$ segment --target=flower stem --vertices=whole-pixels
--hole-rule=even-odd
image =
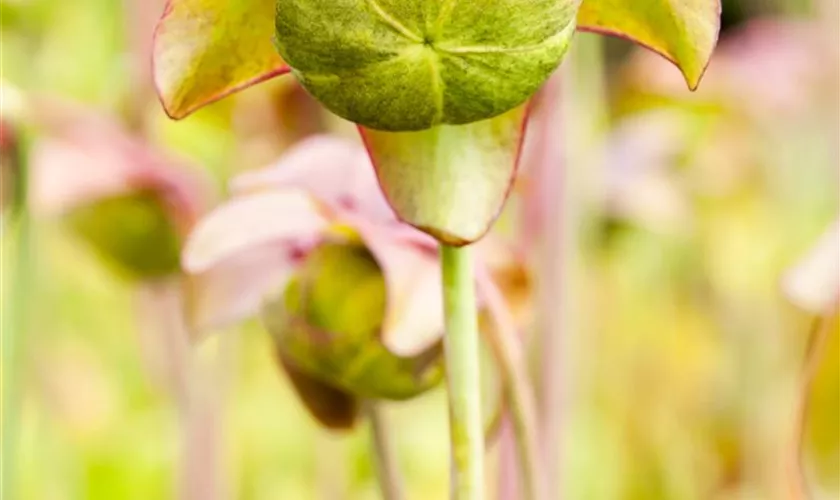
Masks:
[[[388,500],[400,500],[404,498],[402,480],[397,463],[396,454],[391,441],[388,436],[387,427],[378,404],[373,401],[368,401],[366,411],[371,427],[371,434],[376,473],[383,499]]]
[[[3,235],[15,244],[10,252],[2,252],[1,272],[3,285],[3,310],[7,313],[1,314],[0,333],[2,337],[2,404],[2,453],[0,479],[2,486],[0,498],[15,498],[17,443],[19,437],[18,424],[21,383],[19,376],[22,369],[23,356],[21,343],[25,337],[24,331],[27,327],[28,315],[28,306],[30,302],[32,273],[31,252],[31,224],[26,194],[28,190],[27,140],[22,135],[10,139],[10,156],[13,181],[12,200],[9,217],[9,234]]]
[[[442,245],[441,251],[446,334],[444,338],[450,421],[450,442],[452,457],[451,499],[456,500],[484,500],[483,462],[484,458],[483,425],[481,414],[480,396],[478,331],[475,289],[471,251],[467,246],[459,248]]]

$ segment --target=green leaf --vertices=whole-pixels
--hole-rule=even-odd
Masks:
[[[721,8],[720,0],[584,0],[578,13],[578,29],[626,38],[654,51],[671,61],[679,67],[692,91],[696,88],[705,70],[718,39]]]
[[[164,108],[169,116],[176,119],[184,117],[199,108],[239,90],[287,72],[288,68],[277,53],[273,45],[275,0],[170,0],[156,30],[153,53],[154,79]]]
[[[447,244],[464,245],[480,239],[487,231],[502,209],[515,174],[527,115],[526,105],[491,119],[458,126],[444,125],[417,132],[388,132],[359,128],[377,172],[380,184],[393,209],[401,219]]]

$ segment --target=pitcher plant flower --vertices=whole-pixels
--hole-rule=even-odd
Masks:
[[[678,65],[691,89],[698,84],[718,37],[720,0],[641,1],[617,0],[497,0],[482,3],[433,0],[346,0],[336,3],[307,0],[276,2],[272,0],[170,0],[157,27],[153,52],[155,84],[167,115],[178,120],[207,104],[255,84],[289,72],[329,110],[359,125],[384,193],[400,219],[449,244],[464,245],[483,237],[503,206],[515,174],[527,118],[527,101],[560,63],[575,28],[627,38],[658,53]]]
[[[495,0],[484,2],[460,2],[456,0],[306,0],[274,1],[170,0],[157,28],[153,52],[155,82],[165,110],[173,119],[182,117],[205,104],[253,84],[288,72],[329,111],[357,124],[386,199],[400,219],[439,240],[446,331],[445,344],[453,467],[453,497],[483,499],[483,442],[481,434],[475,277],[470,249],[457,249],[483,237],[503,208],[515,176],[528,116],[528,101],[560,63],[577,27],[627,37],[659,52],[680,66],[691,88],[698,83],[718,36],[720,0],[643,0]],[[287,306],[296,304],[295,297],[287,297]]]
[[[191,288],[189,314],[194,331],[200,335],[257,314],[273,340],[277,360],[306,408],[317,421],[329,429],[348,429],[355,425],[366,400],[403,400],[422,394],[443,379],[441,341],[444,325],[437,245],[433,239],[398,220],[380,193],[364,147],[350,140],[318,135],[293,146],[274,166],[240,175],[231,182],[233,197],[203,218],[189,237],[183,256],[183,267],[190,276]],[[483,300],[483,326],[501,373],[503,407],[520,423],[532,417],[533,401],[515,328],[527,320],[526,277],[515,253],[498,240],[488,239],[481,247],[481,271],[475,280]],[[536,445],[526,431],[524,450],[532,455]]]
[[[441,379],[440,346],[442,311],[437,296],[440,282],[433,240],[398,222],[379,193],[363,149],[340,139],[316,137],[293,147],[277,164],[266,169],[243,174],[232,181],[233,198],[203,218],[191,234],[183,256],[183,268],[193,277],[190,316],[199,333],[258,313],[274,341],[278,359],[310,412],[327,428],[348,428],[354,424],[363,399],[406,399],[428,390]]]

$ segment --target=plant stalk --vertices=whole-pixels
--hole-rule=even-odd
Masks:
[[[518,337],[516,324],[507,305],[503,294],[492,280],[488,273],[482,272],[480,278],[482,297],[493,322],[493,326],[484,330],[485,336],[493,352],[497,364],[504,377],[504,388],[505,398],[508,402],[510,422],[515,443],[524,492],[524,498],[528,500],[547,500],[546,479],[540,454],[537,432],[537,412],[533,388],[529,376],[522,346]],[[519,498],[517,496],[501,498]]]
[[[19,432],[19,415],[21,395],[21,376],[24,354],[22,350],[29,317],[28,308],[31,293],[32,267],[31,223],[27,200],[28,182],[28,142],[23,134],[14,138],[15,131],[8,131],[10,164],[4,167],[12,169],[13,186],[8,225],[9,233],[2,237],[9,238],[13,245],[9,252],[4,251],[0,257],[0,273],[4,290],[1,295],[3,300],[0,328],[2,359],[2,419],[0,423],[2,446],[0,462],[0,498],[16,498],[16,484],[17,474],[16,463]]]
[[[539,380],[540,434],[549,499],[564,498],[562,468],[564,450],[563,433],[569,413],[568,408],[574,383],[576,354],[584,337],[579,333],[585,326],[578,312],[582,307],[580,293],[573,293],[574,283],[581,283],[580,246],[585,214],[592,211],[591,202],[585,195],[597,182],[592,178],[602,168],[595,153],[597,143],[606,122],[606,100],[604,95],[602,42],[597,35],[583,33],[577,36],[557,79],[552,80],[546,88],[544,116],[538,139],[541,158],[539,185],[542,203],[538,219],[543,222],[537,260],[540,274],[537,278],[539,314],[538,350],[541,358]]]
[[[404,496],[403,480],[400,474],[396,455],[393,444],[389,437],[387,426],[382,414],[380,406],[375,401],[368,401],[366,411],[371,427],[371,435],[376,474],[381,491],[384,500],[402,500]]]
[[[484,443],[480,396],[478,324],[471,248],[441,245],[445,321],[446,333],[444,340],[449,406],[452,478],[451,485],[451,499],[456,500],[485,500],[483,475],[484,467]]]

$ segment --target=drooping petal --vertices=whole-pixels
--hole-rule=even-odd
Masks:
[[[330,223],[315,200],[303,191],[286,189],[247,194],[232,200],[214,210],[198,223],[187,241],[182,257],[182,265],[186,272],[187,312],[192,329],[200,334],[256,314],[266,294],[283,286],[299,256],[318,240]]]
[[[436,250],[430,239],[418,239],[415,230],[406,226],[381,226],[357,218],[350,221],[383,271],[387,289],[386,311],[381,336],[382,342],[392,353],[402,356],[415,356],[427,350],[442,338],[444,324],[441,273]]]
[[[322,135],[307,139],[289,149],[279,161],[269,167],[240,175],[232,181],[231,188],[236,193],[282,188],[300,188],[334,209],[358,211],[367,218],[379,221],[392,221],[396,218],[381,193],[372,166],[363,146],[357,142],[332,136]]]
[[[234,255],[215,264],[204,272],[183,277],[186,300],[185,309],[193,337],[200,338],[213,329],[218,329],[256,315],[265,295],[286,282],[291,271],[288,249],[279,244],[267,244],[252,248]]]
[[[310,241],[327,227],[328,221],[320,212],[316,202],[310,197],[299,191],[276,191],[256,194],[233,200],[215,210],[198,223],[188,240],[182,258],[182,264],[187,272],[198,273],[208,270],[212,266],[239,253],[265,244],[286,242],[295,243]]]
[[[680,68],[690,88],[695,89],[703,75],[717,41],[720,27],[721,0],[584,0],[578,13],[578,29],[606,34],[629,39],[662,55]]]
[[[153,52],[154,80],[165,111],[171,118],[182,118],[199,108],[237,91],[290,71],[273,47],[275,0],[170,0],[156,29]]]
[[[502,209],[516,172],[522,140],[524,136],[527,112],[526,106],[522,106],[492,119],[459,126],[440,126],[418,132],[388,132],[359,128],[376,170],[383,192],[399,218],[447,244],[462,245],[478,240],[485,234]]]

